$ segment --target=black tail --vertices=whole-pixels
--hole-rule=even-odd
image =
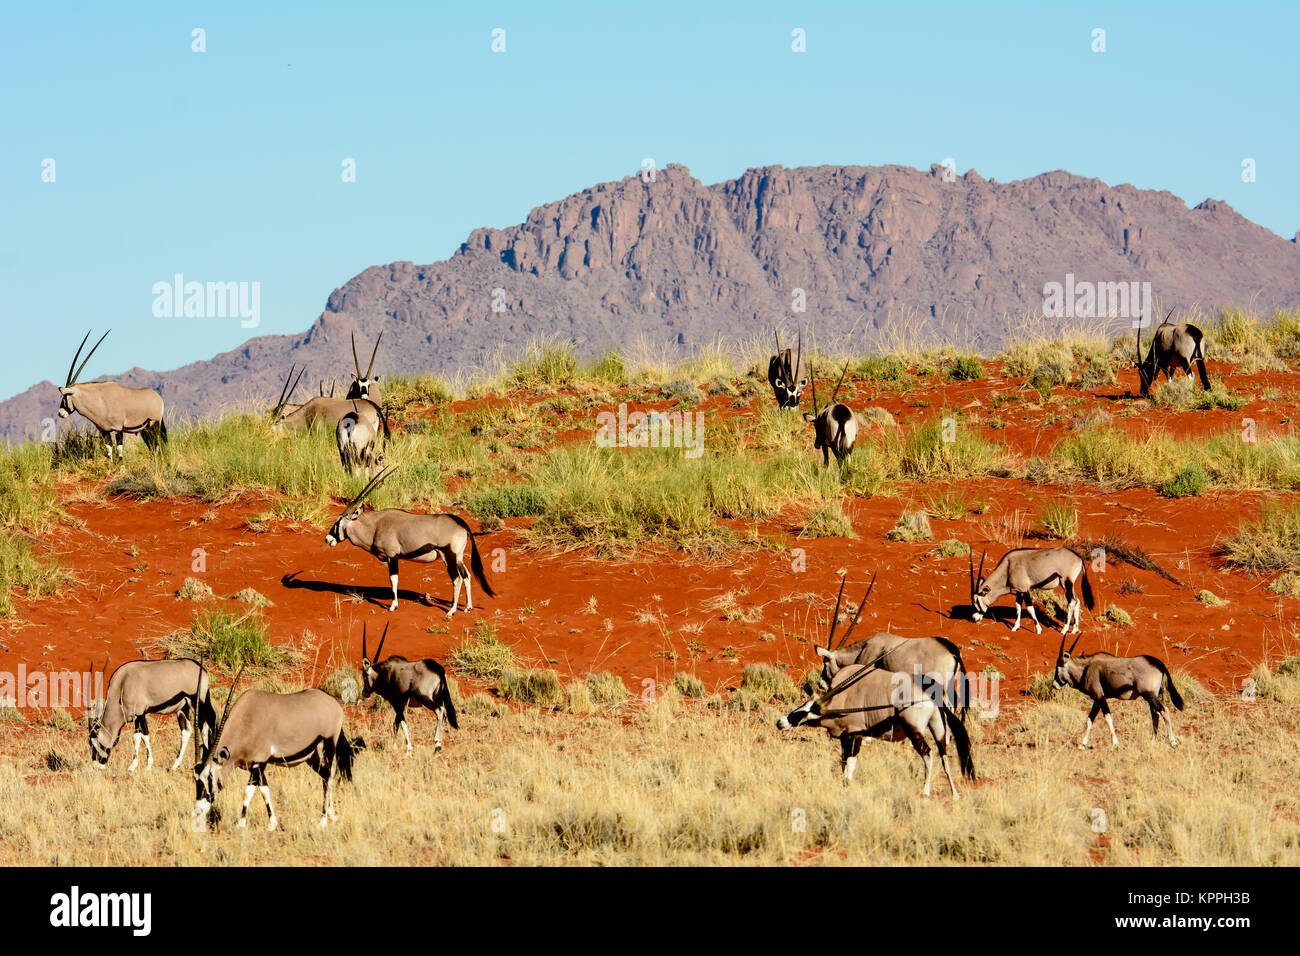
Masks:
[[[340,774],[344,780],[352,781],[353,777],[353,768],[356,754],[361,747],[355,747],[341,729],[336,744],[336,753],[335,757]]]
[[[1171,674],[1164,662],[1159,659],[1149,655],[1144,655],[1147,661],[1154,665],[1163,673],[1166,685],[1169,691],[1171,700],[1175,706],[1180,711],[1184,709],[1184,702],[1175,685]]]
[[[474,536],[470,531],[471,559],[471,570],[479,582],[482,589],[489,596],[495,596],[495,593],[486,579],[484,569]]]
[[[1204,358],[1198,357],[1195,360],[1197,365],[1201,382],[1204,390],[1210,390],[1212,386],[1209,379]]]
[[[451,696],[445,676],[442,681],[442,692],[441,703],[445,708],[448,722],[452,728],[459,729],[456,711]]]
[[[947,727],[955,743],[959,759],[959,764],[962,774],[968,778],[975,779],[977,775],[973,759],[969,735],[962,721],[950,710],[944,707],[944,716]]]
[[[1081,590],[1085,605],[1091,612],[1095,607],[1095,600],[1093,591],[1087,573],[1087,565],[1085,560],[1082,570]]]
[[[211,702],[210,696],[205,696],[199,703],[198,714],[194,722],[194,731],[201,743],[201,751],[203,748],[202,744],[203,738],[202,731],[205,726],[209,731],[207,739],[210,743],[216,730],[217,718],[216,711]]]
[[[156,451],[167,442],[168,435],[165,423],[161,420],[145,427],[140,433],[142,439],[149,451]]]
[[[970,694],[968,683],[968,674],[961,656],[961,651],[958,646],[944,638],[935,638],[954,656],[955,666],[951,686],[944,689],[944,697],[950,709],[957,710],[962,721],[966,719],[969,710]]]

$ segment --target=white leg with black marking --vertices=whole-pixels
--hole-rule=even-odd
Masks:
[[[1112,715],[1108,710],[1105,715],[1106,721],[1110,730],[1112,738],[1112,747],[1116,748],[1120,745],[1114,727]]]
[[[269,785],[262,784],[259,788],[261,794],[265,802],[269,818],[267,829],[269,831],[275,830],[278,826],[278,822],[274,812],[270,796]]]
[[[258,788],[251,783],[245,787],[244,799],[242,803],[240,820],[237,825],[240,828],[246,828],[248,810],[252,799]]]
[[[175,760],[169,769],[173,771],[177,770],[184,758],[188,743],[193,732],[187,727],[181,730],[181,739],[179,751]]]
[[[1013,632],[1019,630],[1021,624],[1022,608],[1018,599],[1017,598],[1016,607],[1016,619],[1012,629]]]
[[[134,773],[138,766],[140,746],[144,735],[137,732],[133,734],[133,759],[128,768],[128,772]]]
[[[464,575],[466,594],[466,611],[473,611],[472,594],[472,580],[470,574],[466,571]]]
[[[926,798],[931,796],[931,788],[933,765],[933,749],[925,754],[923,760],[925,767],[925,777],[923,790],[923,794]]]
[[[1087,748],[1094,720],[1091,716],[1086,719],[1086,726],[1085,733],[1079,745],[1079,749],[1086,749]]]
[[[1037,618],[1036,609],[1032,601],[1029,605],[1029,613],[1036,629],[1036,633],[1042,634],[1042,627]]]
[[[955,783],[954,779],[951,773],[948,760],[948,755],[945,753],[941,755],[941,764],[946,777],[950,785],[951,793],[954,800],[959,799],[959,795]]]
[[[401,722],[400,727],[404,735],[406,746],[406,754],[411,754],[413,749],[412,742],[407,723],[404,719]]]
[[[843,778],[846,783],[851,781],[856,768],[858,758],[855,756],[850,756],[844,760]]]
[[[453,595],[453,599],[451,607],[446,616],[449,618],[454,614],[457,608],[461,586],[461,581],[458,574],[454,574]]]
[[[393,593],[393,600],[389,611],[395,611],[398,607],[398,575],[394,573],[390,575],[390,580]]]
[[[436,719],[434,742],[434,749],[435,753],[441,750],[443,746],[443,730],[446,719],[446,712],[445,707],[440,707],[436,712],[437,721]]]

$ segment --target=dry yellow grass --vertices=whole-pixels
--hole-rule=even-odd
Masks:
[[[245,775],[240,771],[217,801],[224,816],[215,833],[192,833],[188,822],[194,792],[187,774],[156,769],[128,777],[126,754],[115,753],[105,774],[88,768],[81,729],[31,728],[0,741],[0,865],[295,864],[299,865],[522,864],[846,864],[1207,865],[1300,863],[1300,795],[1295,791],[1297,712],[1275,701],[1216,698],[1177,716],[1184,747],[1150,744],[1146,707],[1120,704],[1114,707],[1122,748],[1076,749],[1085,714],[1084,702],[1025,704],[973,728],[981,782],[961,785],[963,798],[954,804],[936,767],[935,798],[920,797],[920,762],[907,744],[867,743],[853,784],[839,780],[838,747],[820,730],[775,731],[776,707],[718,712],[670,693],[612,716],[580,716],[519,709],[495,717],[462,711],[460,728],[436,757],[431,749],[432,720],[416,715],[411,722],[417,748],[410,759],[388,743],[389,712],[364,705],[346,707],[348,729],[372,742],[358,760],[355,782],[339,785],[339,822],[318,832],[320,780],[306,768],[269,770],[281,832],[267,833],[260,798],[253,803],[248,830],[235,828]],[[159,721],[153,744],[161,763],[177,743],[176,725]],[[73,762],[72,771],[51,774],[45,761],[51,752]]]

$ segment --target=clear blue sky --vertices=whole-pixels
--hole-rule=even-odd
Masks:
[[[645,157],[684,164],[708,184],[763,164],[903,164],[924,168],[945,158],[1004,182],[1058,168],[1116,183],[1169,190],[1193,204],[1212,196],[1289,239],[1300,227],[1300,196],[1294,164],[1300,150],[1295,59],[1300,20],[1297,3],[1207,4],[925,3],[443,3],[6,3],[0,17],[0,300],[3,304],[2,398],[47,377],[61,383],[74,347],[88,328],[114,328],[85,377],[141,366],[168,369],[234,347],[252,334],[302,331],[318,316],[330,291],[370,264],[444,259],[474,227],[516,224],[535,206],[634,172]],[[234,319],[155,319],[151,286],[179,272],[189,279],[261,282],[261,326],[250,332]],[[791,30],[806,30],[807,53],[791,53]],[[356,159],[357,182],[341,182],[341,162]],[[491,31],[506,29],[506,53],[493,54]],[[1106,30],[1106,53],[1092,53],[1092,29]],[[1257,162],[1257,182],[1242,183],[1241,161]],[[190,51],[195,27],[206,30],[206,53]],[[45,158],[55,159],[55,183],[40,181]]]

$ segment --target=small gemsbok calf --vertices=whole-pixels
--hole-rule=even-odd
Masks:
[[[100,770],[106,766],[122,730],[128,723],[133,725],[134,753],[128,772],[134,772],[138,766],[140,746],[144,743],[149,769],[154,764],[146,715],[176,715],[181,733],[180,751],[169,769],[174,771],[180,766],[194,724],[200,740],[209,740],[216,723],[215,714],[209,695],[209,675],[202,665],[190,659],[168,659],[164,660],[140,660],[124,663],[114,671],[105,688],[103,705],[97,714],[87,713],[87,726],[92,766]]]
[[[454,586],[452,603],[447,618],[455,613],[463,583],[466,593],[466,610],[473,610],[470,569],[488,596],[496,596],[486,577],[473,532],[462,518],[449,514],[418,514],[392,508],[365,512],[364,499],[397,469],[395,465],[382,471],[347,505],[325,537],[330,548],[345,540],[387,563],[393,594],[390,612],[398,608],[398,566],[400,560],[428,563],[444,560]],[[470,568],[466,567],[464,560],[466,550],[470,551]]]
[[[933,738],[954,797],[959,796],[946,758],[949,734],[957,747],[960,767],[964,775],[972,779],[976,776],[968,732],[961,721],[947,706],[942,695],[922,690],[911,675],[855,663],[838,669],[831,680],[830,686],[777,721],[778,730],[803,725],[821,727],[840,741],[843,772],[846,783],[852,779],[863,738],[893,741],[909,740],[925,765],[924,795],[930,797],[933,765],[933,753],[924,736],[927,729]]]
[[[978,574],[973,566],[973,549],[968,553],[970,596],[974,619],[977,623],[988,613],[991,605],[1001,597],[1009,593],[1016,595],[1016,619],[1012,631],[1019,630],[1023,608],[1027,608],[1038,634],[1042,632],[1031,594],[1031,589],[1052,589],[1062,585],[1066,596],[1067,610],[1063,633],[1068,633],[1072,620],[1075,634],[1079,633],[1081,606],[1075,594],[1074,583],[1082,574],[1082,597],[1089,610],[1094,610],[1095,602],[1084,559],[1070,548],[1061,547],[1048,549],[1020,548],[1007,552],[987,577],[982,576],[986,552],[982,553]]]
[[[195,831],[206,825],[214,803],[229,773],[238,768],[250,772],[238,826],[246,826],[249,803],[259,789],[268,809],[268,830],[278,827],[265,774],[268,765],[293,766],[305,763],[323,779],[324,798],[320,828],[337,817],[334,807],[334,793],[338,776],[351,781],[354,755],[364,744],[350,741],[343,730],[343,711],[340,703],[323,690],[309,689],[286,695],[251,689],[235,699],[242,667],[233,684],[213,741],[195,767],[196,801],[191,815]]]
[[[1182,710],[1184,703],[1165,664],[1155,656],[1118,657],[1104,653],[1072,657],[1078,637],[1066,651],[1063,636],[1055,667],[1054,687],[1069,686],[1086,694],[1094,700],[1087,719],[1087,727],[1078,748],[1086,750],[1093,723],[1099,713],[1103,713],[1111,733],[1113,748],[1119,745],[1107,699],[1130,700],[1140,696],[1147,702],[1151,712],[1153,741],[1157,741],[1160,716],[1165,715],[1171,746],[1178,746],[1172,719],[1161,701],[1162,690],[1167,686],[1170,698],[1177,709]]]
[[[822,451],[824,467],[829,465],[830,454],[834,454],[838,462],[842,462],[852,454],[858,430],[857,417],[847,404],[835,401],[848,367],[847,361],[827,405],[819,411],[815,387],[815,373],[810,359],[809,370],[813,409],[812,413],[804,413],[804,420],[813,424],[815,441],[814,448]]]
[[[444,725],[448,722],[452,728],[459,729],[456,712],[450,696],[445,670],[438,662],[432,659],[409,661],[404,657],[393,655],[382,661],[378,660],[389,628],[386,623],[373,663],[366,648],[366,629],[363,623],[361,674],[363,678],[363,700],[376,693],[393,707],[395,715],[393,734],[403,732],[408,756],[412,751],[412,742],[404,714],[409,702],[420,705],[435,713],[434,752],[441,751]]]

